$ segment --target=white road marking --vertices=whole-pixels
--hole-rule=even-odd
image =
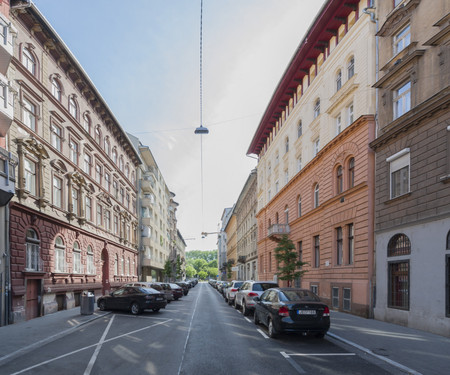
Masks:
[[[284,353],[289,357],[294,356],[354,356],[357,354],[355,353],[294,353],[288,354]]]
[[[269,339],[269,338],[261,329],[257,329],[257,330],[264,338]]]
[[[280,353],[294,368],[297,372],[301,374],[305,374],[306,373],[304,369],[297,363],[292,359],[291,359],[289,355],[284,352],[280,352]]]
[[[252,322],[249,318],[245,317],[244,316],[245,320],[246,320],[250,323],[252,323]]]
[[[97,359],[99,353],[102,346],[105,341],[106,335],[107,335],[114,320],[115,316],[116,315],[113,315],[104,332],[92,356],[84,373],[84,375],[90,375],[92,369]]]

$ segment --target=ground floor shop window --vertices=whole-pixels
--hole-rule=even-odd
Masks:
[[[346,311],[351,311],[351,289],[349,288],[344,288],[343,291],[343,309]]]
[[[390,262],[388,265],[388,276],[389,280],[388,291],[388,307],[409,310],[409,298],[410,272],[410,266],[409,261],[401,261],[397,262]]]

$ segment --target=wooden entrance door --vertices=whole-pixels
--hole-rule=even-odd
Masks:
[[[40,280],[31,280],[27,280],[26,293],[26,321],[40,316],[39,311],[39,303],[38,298],[39,294]]]

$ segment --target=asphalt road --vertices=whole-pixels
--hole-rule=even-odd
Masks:
[[[0,367],[0,374],[78,374],[85,375],[102,374],[215,375],[316,374],[394,374],[398,372],[352,351],[329,338],[321,339],[296,335],[286,335],[274,340],[267,337],[265,327],[254,325],[253,320],[246,317],[225,302],[215,289],[204,283],[199,283],[188,295],[169,304],[167,308],[157,313],[149,311],[135,317],[128,313],[115,312],[82,327],[78,330]]]

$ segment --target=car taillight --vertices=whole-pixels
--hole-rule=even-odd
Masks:
[[[325,306],[323,314],[324,317],[328,317],[330,316],[330,312],[328,307],[326,306]]]
[[[154,296],[152,295],[147,295],[146,294],[145,299],[149,300],[153,300],[154,298]]]
[[[247,295],[250,297],[256,297],[259,295],[257,293],[251,292]]]
[[[289,309],[285,306],[283,306],[279,308],[278,313],[280,316],[287,317],[289,316]]]
[[[237,292],[238,289],[234,288],[233,289],[232,287],[231,292]]]

